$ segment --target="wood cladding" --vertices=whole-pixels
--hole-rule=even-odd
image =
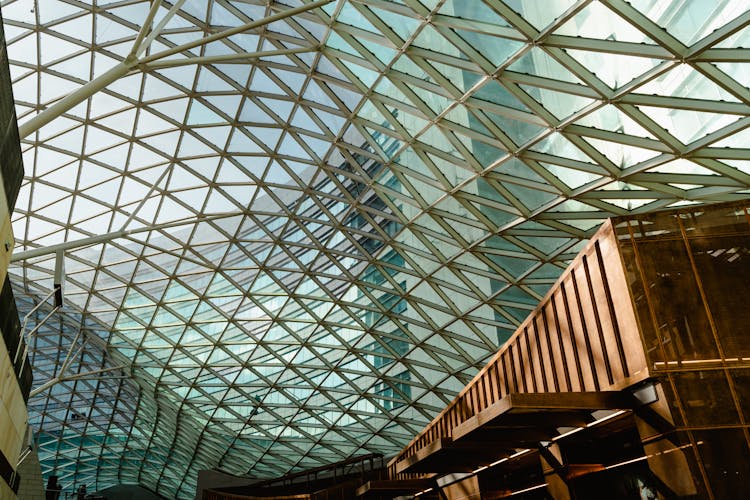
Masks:
[[[395,464],[439,439],[450,439],[454,429],[510,394],[608,391],[621,389],[648,377],[646,360],[628,287],[612,224],[607,221],[572,263],[538,306],[492,359],[446,409],[389,464],[390,478],[408,478],[414,475],[396,473]]]

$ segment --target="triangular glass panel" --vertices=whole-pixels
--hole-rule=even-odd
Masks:
[[[533,25],[536,29],[541,30],[550,24],[567,10],[575,4],[575,0],[563,0],[550,5],[541,6],[532,0],[505,0],[509,7],[522,16],[525,20]]]
[[[92,29],[93,15],[89,14],[71,19],[62,23],[55,24],[53,30],[69,37],[78,39],[84,41],[87,45],[91,41],[90,36]]]
[[[506,62],[511,56],[519,51],[524,46],[523,42],[488,35],[471,31],[458,29],[453,30],[474,49],[480,54],[487,58],[493,65],[499,66]]]
[[[190,110],[188,115],[187,122],[190,125],[200,125],[222,123],[226,123],[226,119],[225,119],[197,99],[193,99],[191,103]]]
[[[598,78],[613,89],[620,88],[660,64],[662,60],[643,57],[639,57],[612,53],[605,53],[567,48],[566,52],[588,69]]]
[[[67,79],[62,78],[46,73],[40,73],[41,84],[40,87],[40,102],[46,103],[66,95],[71,92],[80,87],[80,85]],[[35,98],[32,102],[36,102]]]
[[[231,152],[248,153],[263,153],[266,151],[260,147],[260,146],[244,133],[241,128],[235,128],[227,150]]]
[[[670,34],[687,46],[691,45],[716,30],[739,14],[735,6],[729,5],[698,2],[690,2],[671,14],[663,5],[647,0],[632,0],[631,4],[648,18],[653,20]]]
[[[631,118],[614,105],[605,105],[586,115],[574,123],[579,125],[616,132],[638,137],[643,137],[655,139],[654,135]]]
[[[55,20],[82,13],[83,12],[80,7],[74,6],[60,0],[49,0],[38,6],[38,15],[41,22],[45,24]],[[36,20],[31,19],[27,21],[35,24]],[[28,9],[28,5],[24,6]],[[31,11],[36,10],[32,8]]]
[[[90,53],[86,52],[79,55],[52,65],[51,64],[50,69],[66,74],[83,81],[88,81],[91,77],[90,70],[92,57]]]
[[[702,112],[684,109],[675,109],[645,106],[637,106],[659,125],[664,128],[682,143],[687,144],[736,121],[740,118],[729,114]]]
[[[507,116],[501,116],[485,110],[484,114],[504,133],[518,146],[525,144],[537,136],[547,128],[539,124],[527,122],[519,120],[513,119]]]
[[[582,9],[555,31],[555,34],[577,37],[590,38],[601,40],[609,40],[656,45],[644,32],[621,17],[600,2],[590,2]]]
[[[198,91],[208,92],[231,91],[237,90],[233,86],[228,83],[222,78],[206,67],[201,68],[197,86]]]
[[[142,24],[147,17],[149,8],[148,4],[134,4],[121,7],[109,7],[108,12],[127,21],[131,24],[138,26]],[[58,0],[56,3],[63,3]]]
[[[651,94],[674,97],[694,98],[699,95],[701,99],[719,100],[734,102],[738,102],[737,98],[722,88],[716,83],[687,64],[680,64],[637,89],[638,94],[652,95]]]
[[[539,47],[534,47],[508,67],[508,70],[536,76],[573,83],[581,83],[579,79],[565,67]]]
[[[596,101],[593,99],[544,88],[525,85],[520,85],[521,88],[548,111],[558,118],[562,120],[586,107]]]
[[[144,97],[149,100],[155,100],[173,97],[178,97],[184,94],[183,92],[153,75],[145,75],[145,80]]]
[[[619,143],[590,138],[584,139],[596,148],[598,152],[604,155],[618,167],[624,169],[660,155],[660,151],[655,151]]]
[[[574,189],[595,181],[601,179],[600,175],[595,174],[582,170],[578,170],[571,168],[553,164],[541,163],[548,171],[554,175],[570,188]]]

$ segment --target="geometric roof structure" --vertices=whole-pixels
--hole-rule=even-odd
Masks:
[[[96,490],[118,483],[136,483],[176,498],[193,497],[199,469],[213,468],[254,478],[268,478],[366,453],[395,454],[456,395],[534,307],[600,223],[608,217],[683,205],[747,198],[750,190],[750,48],[750,15],[744,2],[532,0],[371,0],[5,1],[1,4],[26,173],[12,219],[17,244],[10,271],[22,317],[26,314],[35,384],[28,406],[44,474],[56,473],[64,486],[83,483]],[[65,263],[64,304],[59,310],[47,301],[57,261]],[[44,115],[71,94],[79,100]]]

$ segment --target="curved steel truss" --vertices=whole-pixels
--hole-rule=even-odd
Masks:
[[[3,0],[2,7],[27,175],[12,219],[18,244],[12,269],[22,310],[28,311],[51,290],[56,254],[66,262],[65,306],[35,333],[32,355],[37,389],[29,405],[44,471],[92,488],[133,481],[175,497],[192,497],[198,469],[215,468],[262,479],[368,452],[395,453],[455,395],[537,302],[598,224],[609,215],[747,197],[750,184],[750,149],[750,13],[746,2],[532,0],[342,0],[314,3],[297,0],[114,0]],[[30,320],[30,327],[50,311],[42,306]]]

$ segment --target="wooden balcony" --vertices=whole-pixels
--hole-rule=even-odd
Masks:
[[[592,413],[597,410],[632,407],[634,402],[618,392],[649,377],[643,347],[612,223],[606,222],[518,330],[472,381],[389,465],[389,476],[393,479],[415,478],[426,473],[469,470],[500,459],[514,448],[532,447],[559,434],[558,428],[583,426],[592,421]],[[459,455],[471,458],[470,463],[448,465]],[[494,452],[482,451],[481,443],[491,443]]]
[[[452,438],[438,438],[395,464],[396,473],[450,473],[471,472],[481,467],[485,467],[514,454],[518,448],[535,448],[540,442],[551,440],[560,435],[560,428],[583,427],[595,420],[591,413],[601,410],[616,410],[633,408],[637,402],[627,393],[616,391],[578,393],[522,393],[510,394],[452,429]]]

